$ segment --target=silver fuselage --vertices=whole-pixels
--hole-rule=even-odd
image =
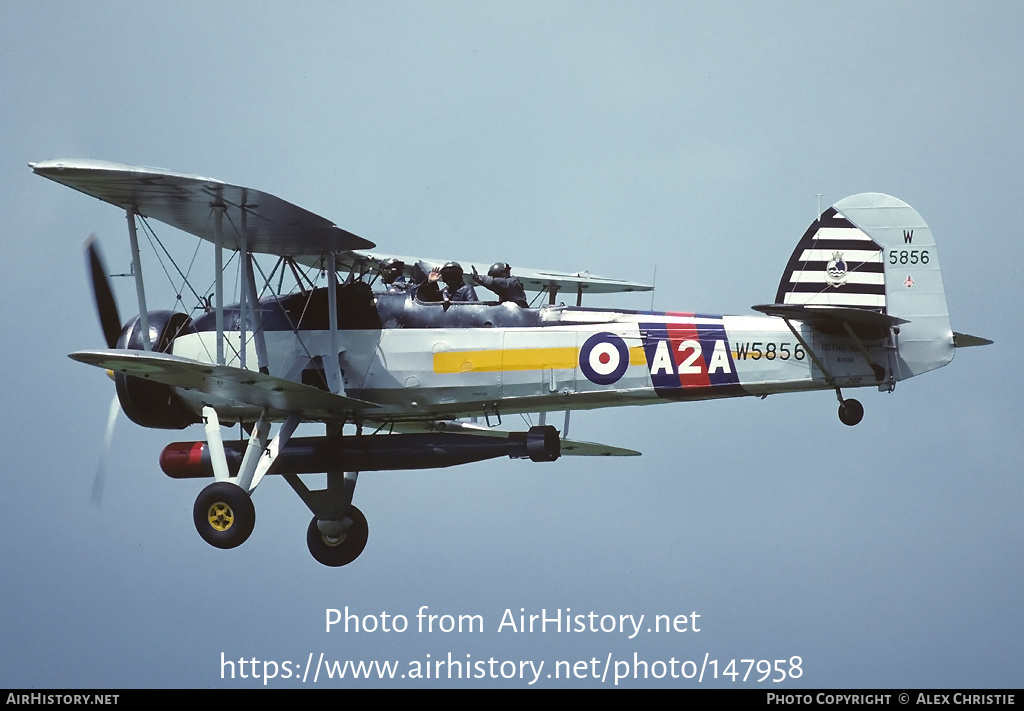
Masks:
[[[843,335],[828,335],[799,322],[764,316],[717,316],[686,313],[617,311],[556,306],[531,311],[536,325],[525,327],[399,327],[393,320],[379,329],[340,330],[336,339],[345,395],[380,405],[367,418],[378,422],[598,408],[845,387],[874,386],[885,388],[922,370],[899,360],[892,338],[861,342],[873,362],[884,365],[886,375],[880,382],[851,338]],[[331,357],[330,334],[327,330],[265,331],[268,374],[290,380],[302,380],[304,371],[319,368]],[[185,333],[174,340],[173,355],[210,363],[216,350],[214,332]],[[249,419],[260,414],[236,403],[212,402],[209,394],[183,392],[179,393],[199,410],[203,404],[215,405],[225,416]],[[461,322],[459,310],[516,310],[516,305],[451,304],[446,308],[436,304],[416,308],[437,309],[438,318]],[[241,364],[238,331],[225,333],[229,366]],[[245,355],[246,368],[257,369],[257,354],[251,340]],[[801,342],[810,347],[835,381],[829,380]],[[950,341],[946,361],[953,356]]]

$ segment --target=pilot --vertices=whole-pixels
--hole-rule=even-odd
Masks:
[[[479,300],[472,286],[464,283],[463,277],[464,273],[460,264],[456,262],[449,262],[440,268],[434,267],[428,276],[427,281],[422,284],[417,295],[422,301],[469,302],[478,302]],[[443,281],[445,285],[443,291],[438,285],[438,280]]]
[[[490,267],[486,276],[478,275],[475,266],[472,267],[473,279],[478,283],[498,295],[499,303],[512,302],[526,309],[529,305],[526,296],[525,290],[520,280],[512,276],[510,265],[506,263],[495,263]]]
[[[406,280],[404,276],[404,271],[405,265],[403,261],[393,258],[389,258],[382,261],[379,266],[383,282],[387,288],[387,293],[391,294],[406,293],[410,285]]]

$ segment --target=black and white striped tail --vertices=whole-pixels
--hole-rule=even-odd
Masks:
[[[882,248],[865,233],[837,212],[835,208],[829,208],[806,231],[791,256],[783,274],[776,297],[775,303],[812,306],[836,306],[860,308],[887,313],[885,274]]]

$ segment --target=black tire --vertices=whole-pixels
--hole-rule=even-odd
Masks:
[[[861,403],[855,399],[847,399],[840,405],[838,413],[840,420],[845,424],[849,426],[853,426],[857,424],[862,420],[864,413],[864,409]]]
[[[216,482],[204,488],[197,498],[193,510],[195,526],[200,536],[212,546],[223,549],[235,548],[245,542],[253,531],[255,523],[255,509],[249,494],[238,486],[229,482]]]
[[[353,522],[347,531],[336,541],[331,541],[321,533],[317,525],[319,519],[314,516],[307,530],[307,545],[312,556],[323,565],[331,567],[339,567],[349,564],[359,556],[365,547],[368,537],[368,524],[365,517],[357,507],[350,505],[346,515]]]

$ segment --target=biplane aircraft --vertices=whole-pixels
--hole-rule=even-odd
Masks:
[[[524,308],[513,303],[422,302],[414,292],[384,293],[375,288],[379,264],[392,256],[369,251],[376,245],[274,195],[203,177],[90,160],[59,160],[29,164],[35,173],[126,210],[139,315],[122,324],[105,267],[93,241],[87,249],[95,297],[108,349],[74,352],[71,359],[109,370],[124,414],[143,427],[177,429],[203,423],[206,441],[171,443],[160,456],[161,469],[173,478],[213,478],[195,499],[194,522],[201,537],[216,548],[233,548],[246,541],[256,522],[251,495],[266,474],[282,475],[313,513],[306,540],[314,559],[331,567],[355,561],[367,543],[368,522],[352,501],[358,472],[436,468],[506,456],[546,463],[562,456],[631,456],[636,451],[567,439],[570,410],[817,390],[835,391],[842,423],[855,426],[863,417],[862,405],[842,390],[867,386],[891,392],[899,381],[946,365],[958,348],[991,342],[951,331],[936,246],[929,228],[914,209],[892,196],[869,193],[845,198],[820,215],[803,234],[786,265],[773,303],[752,307],[761,314],[732,316],[583,307],[582,294],[651,290],[647,285],[593,276],[513,267],[513,273],[545,304]],[[214,293],[181,310],[147,310],[137,229],[148,217],[214,243]],[[500,429],[503,416],[538,412],[538,424],[517,433]],[[408,278],[441,263],[402,257]],[[230,267],[239,286],[236,303],[225,303],[224,278]],[[293,437],[299,423],[324,423],[324,436]],[[299,474],[327,473],[326,489],[311,490]],[[249,437],[225,442],[222,426],[240,424]],[[276,257],[274,269],[266,277],[255,255]],[[546,422],[547,414],[565,411],[561,432]],[[576,306],[555,302],[565,293],[576,293]],[[291,274],[295,286],[284,290],[284,275]]]

